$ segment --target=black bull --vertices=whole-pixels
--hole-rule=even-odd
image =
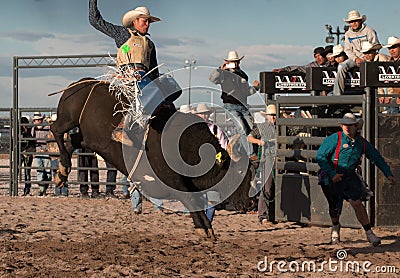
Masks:
[[[148,135],[143,151],[140,166],[136,168],[131,179],[140,182],[142,190],[148,195],[162,199],[173,199],[181,201],[189,210],[197,233],[204,237],[215,239],[212,227],[203,210],[203,192],[217,184],[217,191],[239,210],[244,210],[250,206],[251,200],[248,195],[255,170],[246,158],[234,163],[210,131],[206,123],[195,115],[177,112],[171,107],[161,105],[155,111],[149,122]],[[57,119],[50,128],[60,149],[60,161],[58,173],[55,180],[56,186],[63,186],[71,170],[71,156],[74,149],[88,147],[100,155],[126,176],[130,176],[132,167],[138,155],[139,149],[134,147],[129,148],[111,139],[111,134],[122,118],[121,112],[113,116],[114,111],[119,107],[114,95],[109,92],[109,85],[94,79],[83,79],[70,85],[64,92],[59,102],[57,110]],[[64,134],[76,127],[80,127],[79,140],[64,141]],[[193,171],[193,166],[202,165],[203,161],[208,167]],[[175,146],[178,153],[173,152]]]

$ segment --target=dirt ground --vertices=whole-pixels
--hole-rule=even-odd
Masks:
[[[329,244],[330,229],[326,227],[303,227],[294,223],[279,223],[275,225],[259,226],[256,214],[241,214],[223,210],[217,211],[214,221],[214,227],[218,240],[214,242],[205,241],[195,236],[191,218],[185,215],[173,213],[155,213],[150,202],[144,202],[144,213],[140,215],[132,214],[129,200],[109,198],[97,199],[82,199],[77,196],[65,197],[16,197],[0,196],[1,223],[0,232],[0,277],[252,277],[275,276],[279,274],[284,277],[349,277],[360,276],[377,277],[378,270],[391,271],[394,265],[396,273],[380,273],[379,277],[392,277],[400,274],[400,230],[378,228],[374,231],[384,239],[381,246],[375,248],[366,243],[362,230],[346,228],[342,229],[342,244],[334,246]],[[315,272],[310,272],[307,264],[315,263]],[[360,270],[351,271],[351,262],[355,266],[360,265]],[[366,271],[361,270],[363,263]]]

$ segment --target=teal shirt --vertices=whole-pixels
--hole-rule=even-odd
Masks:
[[[364,146],[363,143],[363,139],[358,134],[354,142],[342,132],[342,138],[339,155],[338,170],[342,169],[348,171],[354,171],[358,164],[363,153]],[[334,162],[337,144],[338,142],[338,134],[336,133],[326,138],[318,150],[316,160],[323,171],[327,173],[330,178],[332,178],[336,175],[336,171],[334,168]],[[383,172],[386,177],[393,176],[390,168],[376,148],[371,144],[365,140],[366,147],[365,154],[367,158]]]

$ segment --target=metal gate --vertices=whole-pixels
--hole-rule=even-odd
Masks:
[[[315,158],[318,148],[326,137],[325,132],[333,132],[340,129],[338,125],[338,118],[284,118],[280,116],[277,119],[277,141],[276,176],[276,219],[281,220],[322,225],[330,225],[331,221],[328,212],[327,202],[325,197],[318,182],[317,174],[320,167],[316,162]],[[321,106],[334,105],[338,103],[344,106],[350,105],[362,110],[364,116],[366,111],[365,102],[365,96],[360,95],[356,96],[331,96],[327,97],[319,96],[281,96],[276,98],[277,109],[284,110],[289,107],[301,107],[308,106],[312,103],[312,109],[317,110],[321,109]],[[359,225],[355,217],[353,210],[346,202],[344,205],[341,220],[341,225],[349,227],[358,227]],[[288,130],[292,129],[297,127],[301,127],[299,134],[288,134]],[[365,127],[363,131],[365,137]]]
[[[24,57],[14,56],[13,62],[13,103],[11,119],[11,130],[12,138],[16,138],[12,142],[10,166],[11,170],[10,195],[13,196],[18,196],[18,189],[20,166],[20,139],[20,130],[21,114],[24,109],[19,106],[19,71],[22,69],[33,69],[56,68],[79,68],[94,67],[114,65],[116,54],[111,55],[80,55],[58,56],[22,56]],[[34,111],[41,111],[39,108]]]
[[[12,167],[11,161],[12,153],[12,139],[11,135],[12,117],[12,109],[8,108],[0,109],[0,187],[3,189],[7,188],[10,193],[11,191],[11,179],[12,171],[11,173]]]

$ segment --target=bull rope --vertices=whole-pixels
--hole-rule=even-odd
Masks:
[[[84,80],[74,83],[63,89],[52,93],[48,94],[48,96],[57,95],[55,94],[63,93],[64,91],[74,87],[77,85],[82,84],[87,82],[91,82],[106,83],[104,84],[109,83],[108,81],[100,80],[95,80],[92,79],[88,80]]]
[[[78,123],[81,124],[81,122],[82,116],[87,104],[89,99],[91,95],[94,90],[95,86],[99,85],[101,83],[99,82],[93,85],[89,94],[88,97],[87,97],[83,107],[80,114]]]

